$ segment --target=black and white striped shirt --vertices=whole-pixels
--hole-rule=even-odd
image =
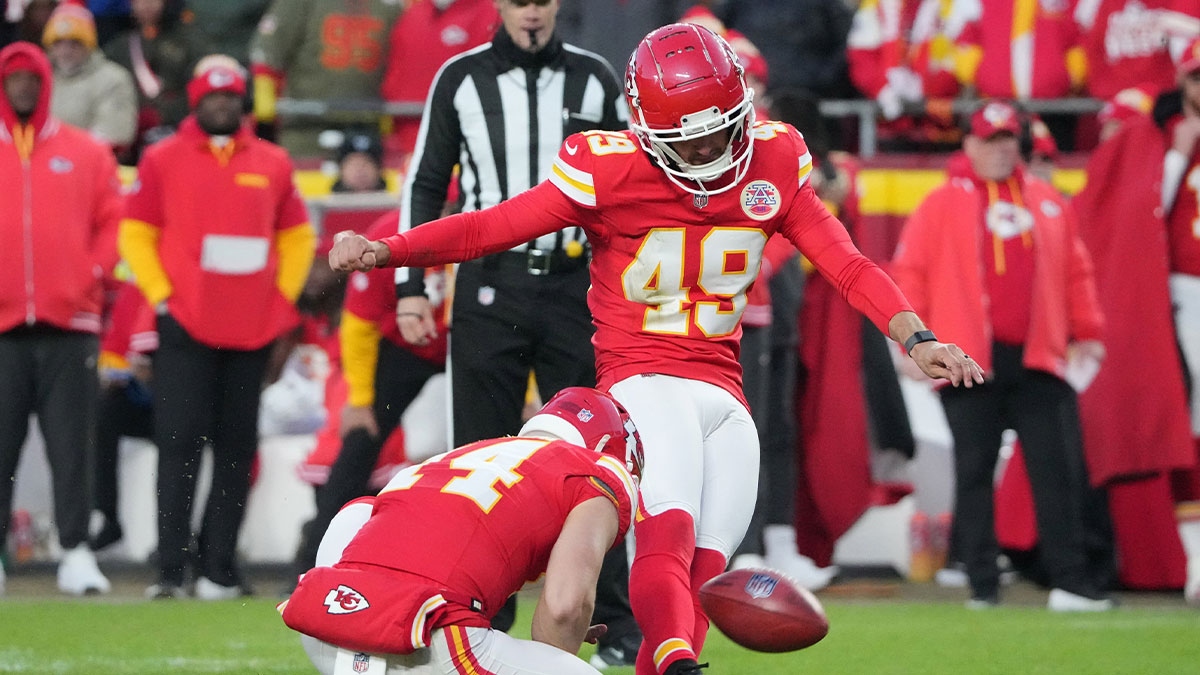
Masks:
[[[400,232],[440,216],[455,166],[459,165],[460,198],[464,212],[487,208],[528,189],[547,178],[562,141],[570,134],[590,129],[619,130],[627,127],[628,114],[619,83],[610,65],[599,56],[563,43],[555,35],[540,52],[532,54],[518,49],[502,26],[491,42],[451,58],[437,71],[425,108],[415,149],[401,197]],[[572,240],[583,241],[584,235],[580,227],[572,226],[513,249],[521,251],[531,248],[553,250]],[[400,297],[422,293],[421,276],[400,267],[396,277]]]

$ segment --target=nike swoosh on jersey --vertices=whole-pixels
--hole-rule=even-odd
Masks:
[[[566,150],[569,155],[574,156],[577,152],[578,148],[569,144],[563,144]]]

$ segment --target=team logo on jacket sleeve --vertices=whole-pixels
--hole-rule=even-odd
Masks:
[[[369,603],[363,595],[354,589],[343,584],[339,584],[337,588],[329,591],[324,600],[324,605],[328,608],[326,613],[337,615],[354,613],[369,608]]]
[[[765,221],[775,216],[780,210],[780,198],[778,189],[771,182],[761,180],[751,182],[742,190],[741,201],[742,208],[746,215],[752,219],[760,221]]]

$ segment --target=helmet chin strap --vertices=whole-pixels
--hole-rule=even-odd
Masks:
[[[668,144],[661,144],[661,149],[669,161],[676,165],[678,171],[692,179],[701,182],[716,180],[725,174],[732,166],[732,141],[720,156],[709,162],[699,165],[688,163]],[[711,173],[723,164],[725,168]]]

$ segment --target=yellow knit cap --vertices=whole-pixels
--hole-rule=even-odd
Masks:
[[[81,6],[73,4],[60,4],[52,13],[45,27],[42,38],[43,46],[48,47],[55,42],[66,39],[75,39],[91,50],[97,48],[97,31],[92,13],[87,9]]]

